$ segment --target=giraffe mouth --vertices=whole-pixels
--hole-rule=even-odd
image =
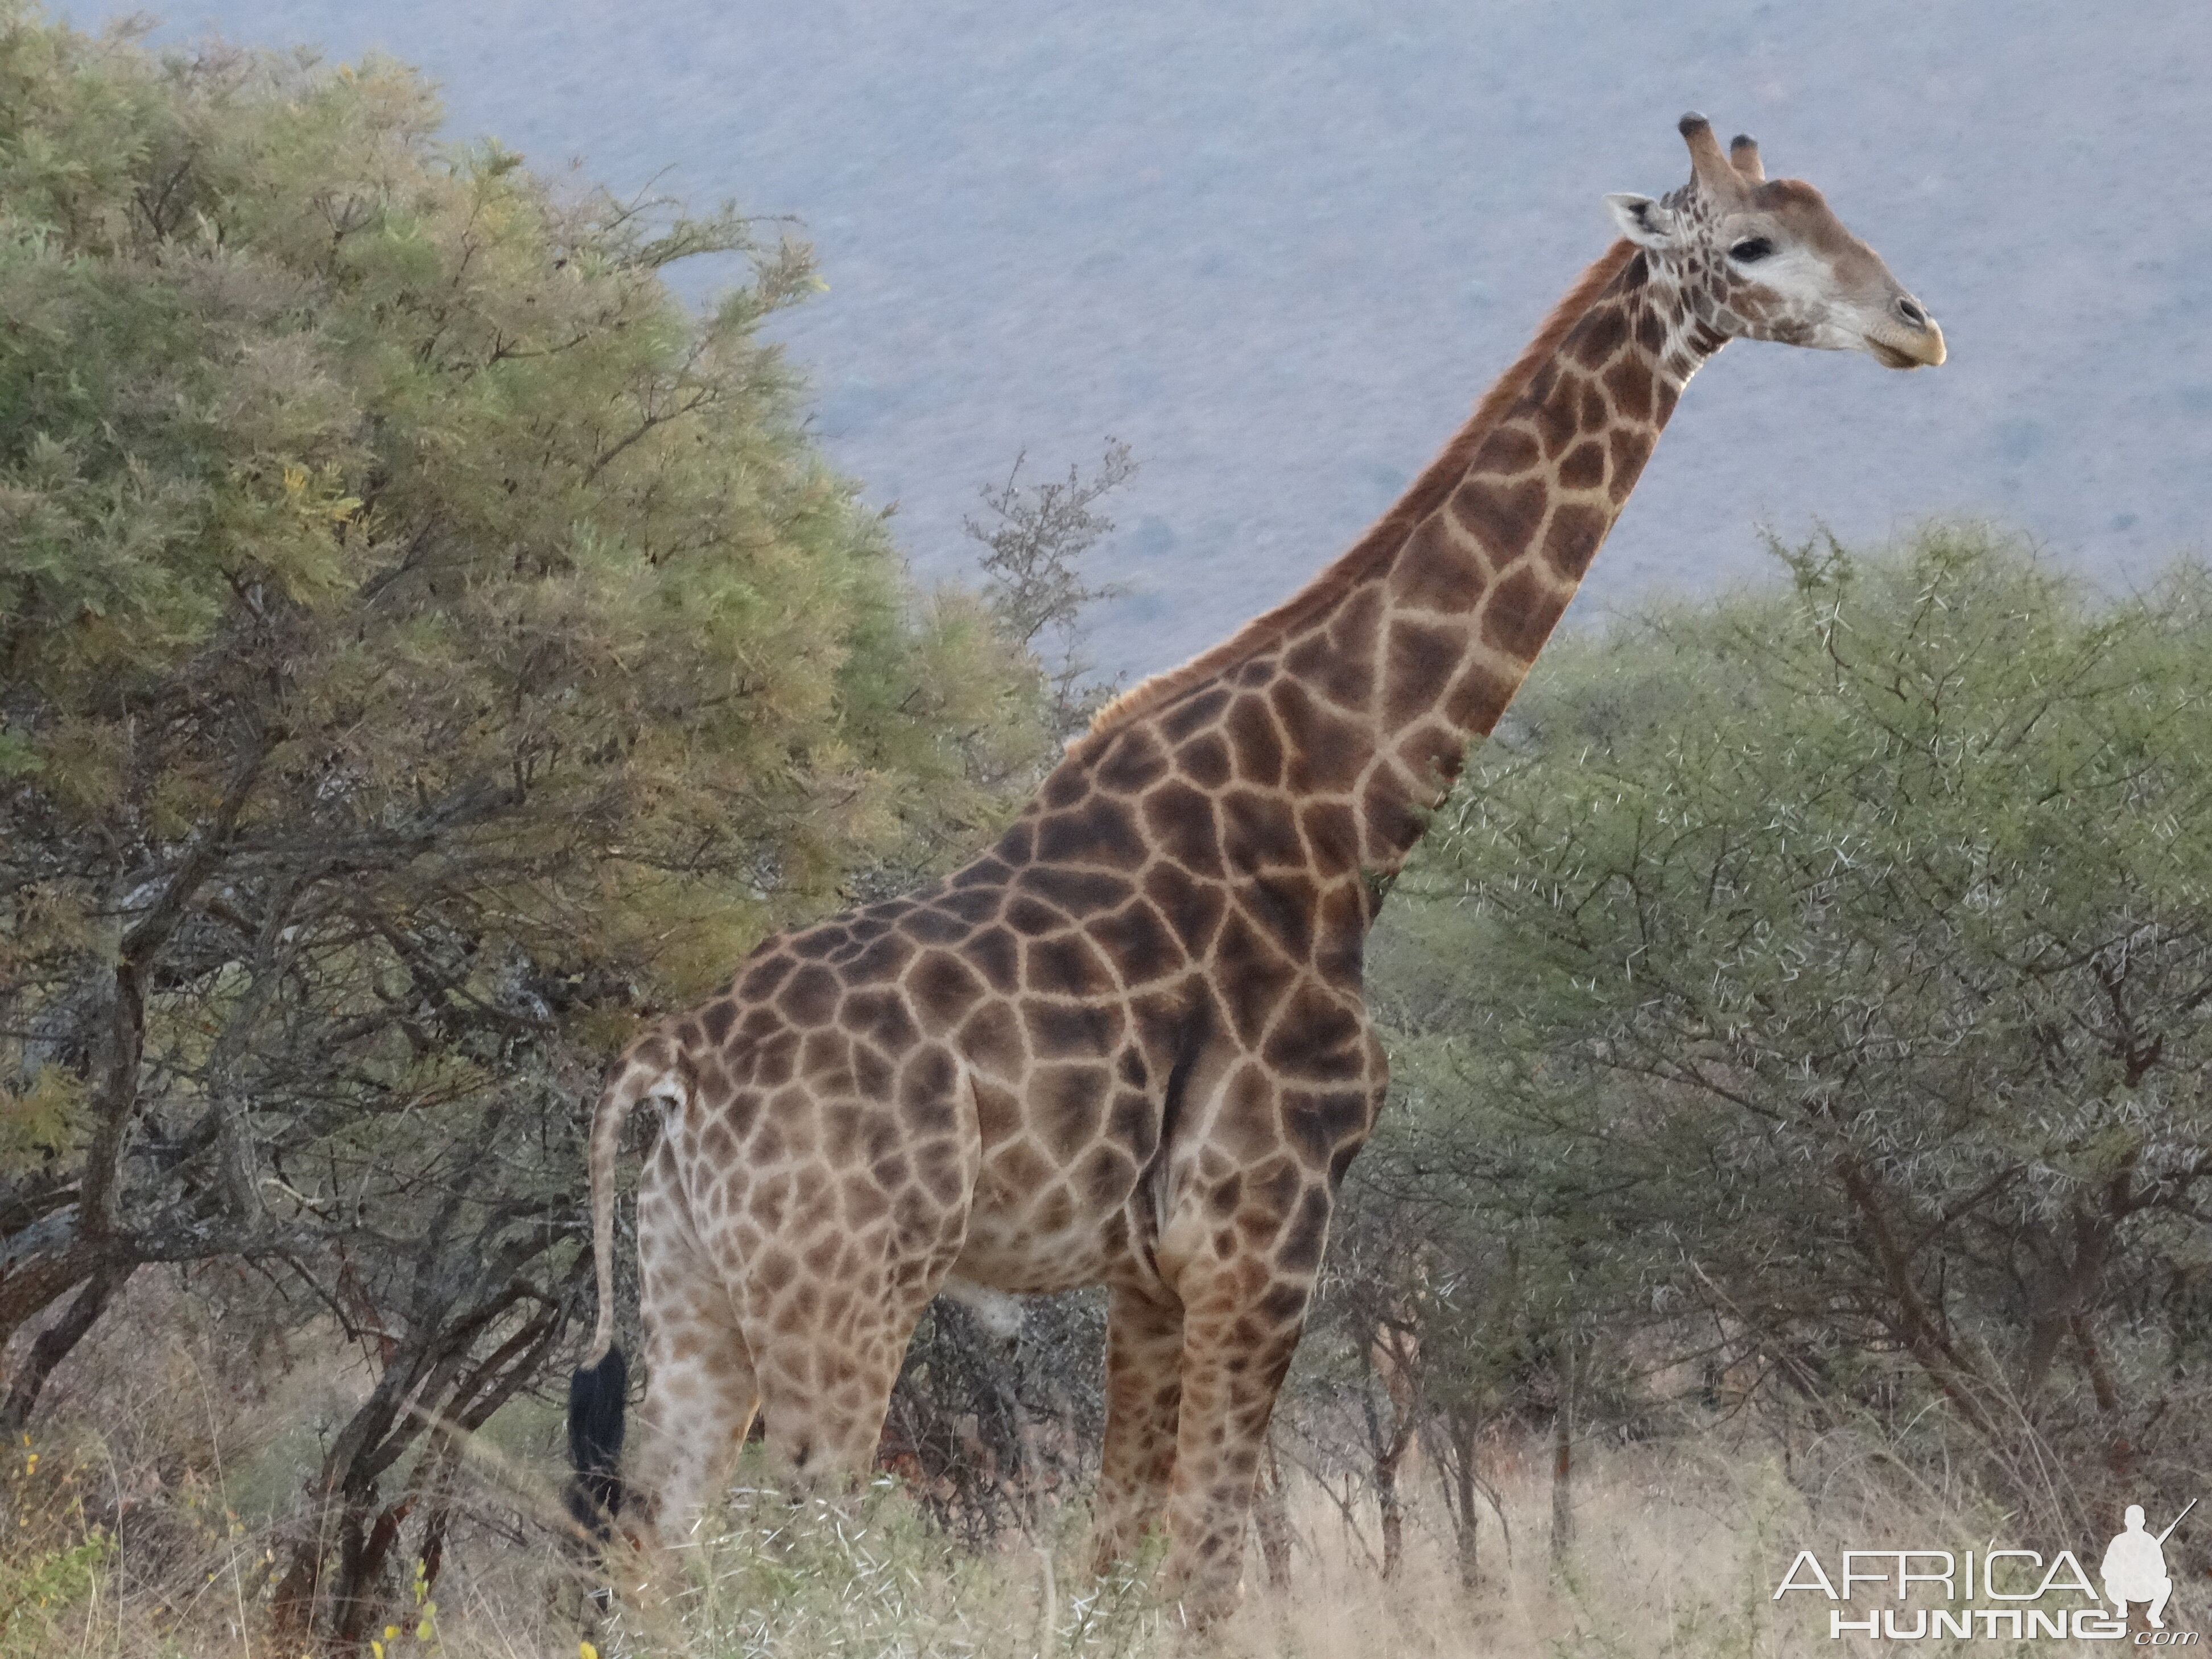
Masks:
[[[1942,365],[1947,355],[1941,331],[1930,323],[1923,334],[1887,338],[1870,334],[1863,337],[1868,351],[1885,368],[1905,370]]]

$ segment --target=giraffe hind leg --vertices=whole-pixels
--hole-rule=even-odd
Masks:
[[[637,1435],[640,1442],[625,1494],[624,1524],[648,1545],[671,1546],[690,1534],[702,1509],[718,1496],[758,1410],[759,1389],[752,1355],[744,1338],[729,1285],[696,1237],[676,1182],[674,1161],[665,1143],[648,1167],[639,1200],[641,1302],[647,1379]]]
[[[815,1279],[789,1287],[747,1321],[747,1336],[759,1367],[767,1452],[770,1467],[793,1492],[835,1492],[864,1481],[872,1470],[891,1394],[915,1326],[948,1269],[957,1245],[933,1261],[906,1263],[902,1273],[884,1252],[859,1272]],[[859,1242],[849,1241],[838,1253],[848,1266]]]
[[[640,1426],[641,1446],[632,1486],[640,1520],[664,1544],[672,1546],[693,1535],[703,1510],[721,1493],[758,1408],[760,1397],[751,1358],[733,1317],[725,1310],[710,1324],[705,1318],[666,1328],[662,1340],[648,1343],[648,1380]]]
[[[960,1111],[954,1096],[963,1085],[948,1054],[924,1049],[908,1059],[896,1101],[826,1094],[789,1107],[793,1121],[822,1131],[808,1159],[748,1176],[753,1189],[733,1194],[730,1208],[766,1231],[748,1243],[737,1300],[761,1389],[769,1462],[793,1490],[834,1490],[865,1480],[872,1468],[892,1389],[920,1315],[949,1276],[964,1243],[981,1156],[973,1110]]]

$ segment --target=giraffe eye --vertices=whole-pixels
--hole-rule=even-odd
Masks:
[[[1747,239],[1734,245],[1729,250],[1729,257],[1740,263],[1749,264],[1761,260],[1770,256],[1774,251],[1771,242],[1763,236]]]

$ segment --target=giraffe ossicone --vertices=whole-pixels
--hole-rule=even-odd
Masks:
[[[1668,196],[1607,198],[1623,237],[1586,270],[1436,461],[1355,545],[1289,602],[1108,706],[994,848],[940,882],[764,942],[724,994],[645,1031],[611,1068],[589,1139],[599,1324],[575,1396],[609,1446],[596,1366],[611,1346],[612,1169],[626,1114],[649,1099],[663,1112],[636,1200],[647,1386],[623,1524],[647,1545],[684,1529],[720,1486],[757,1411],[784,1479],[835,1482],[867,1472],[910,1332],[928,1300],[951,1284],[1004,1315],[1001,1295],[1109,1285],[1106,1426],[1096,1529],[1101,1564],[1130,1557],[1149,1528],[1165,1526],[1167,1589],[1200,1620],[1233,1603],[1262,1437],[1319,1272],[1334,1194],[1382,1105],[1386,1062],[1362,1002],[1362,951],[1380,890],[1515,692],[1623,505],[1691,374],[1732,337],[1863,350],[1892,368],[1942,362],[1941,330],[1808,184],[1768,179],[1747,137],[1724,154],[1702,117],[1684,118],[1692,177]]]

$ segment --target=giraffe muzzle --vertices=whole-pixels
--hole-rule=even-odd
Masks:
[[[1940,366],[1947,356],[1942,329],[1917,302],[1908,296],[1900,296],[1893,302],[1879,325],[1864,335],[1869,351],[1885,367],[1899,369]]]

